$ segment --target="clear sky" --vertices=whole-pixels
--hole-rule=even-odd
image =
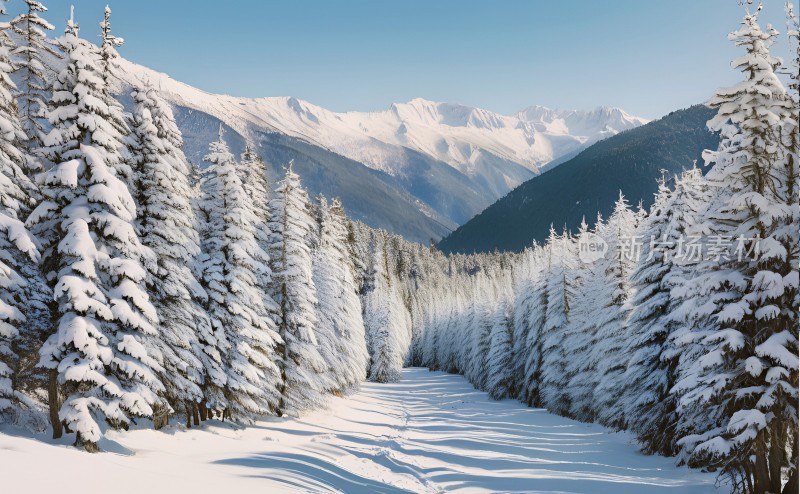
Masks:
[[[653,118],[709,98],[716,87],[737,82],[741,76],[730,68],[730,60],[740,52],[725,37],[738,26],[744,10],[736,0],[481,0],[246,0],[224,1],[186,0],[75,0],[76,17],[84,37],[97,40],[103,5],[111,4],[113,32],[127,40],[120,52],[130,60],[170,74],[173,78],[211,92],[253,97],[291,95],[337,111],[385,109],[393,102],[419,97],[476,106],[508,114],[534,104],[560,108],[588,109],[600,105],[620,106],[633,114]],[[69,0],[41,0],[51,9],[45,16],[61,34],[69,11]],[[784,33],[783,0],[766,0],[761,24],[771,22]],[[787,57],[786,38],[782,37],[774,53]],[[9,12],[18,12],[21,0],[10,0]]]

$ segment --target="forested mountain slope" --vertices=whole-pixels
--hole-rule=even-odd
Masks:
[[[526,182],[495,203],[440,242],[438,247],[446,253],[457,252],[519,251],[530,245],[533,240],[544,241],[552,224],[559,231],[565,226],[574,232],[584,216],[591,224],[599,211],[605,217],[609,216],[620,189],[634,206],[640,201],[648,208],[657,189],[657,179],[665,169],[669,177],[692,165],[693,160],[698,160],[698,166],[702,167],[701,152],[705,149],[716,149],[719,138],[706,128],[706,122],[715,114],[712,109],[697,105],[671,114],[641,127],[621,133],[591,146],[572,159]]]

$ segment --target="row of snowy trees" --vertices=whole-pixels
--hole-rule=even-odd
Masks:
[[[46,10],[39,2],[28,0],[29,11],[0,30],[0,213],[0,421],[43,428],[42,412],[48,410],[55,437],[74,432],[77,444],[95,452],[105,427],[126,428],[143,419],[159,428],[175,413],[185,416],[187,427],[214,416],[247,422],[269,414],[297,414],[323,405],[329,395],[343,393],[368,376],[377,381],[397,380],[410,342],[409,312],[400,294],[399,272],[390,244],[400,240],[349,221],[339,200],[311,202],[291,164],[273,192],[267,182],[266,165],[249,146],[237,161],[222,135],[211,144],[202,169],[191,166],[181,150],[182,138],[171,110],[152,87],[126,88],[117,75],[116,48],[123,41],[111,34],[110,10],[106,7],[100,48],[78,37],[79,27],[70,18],[64,35],[51,43],[43,31],[53,28],[37,15]],[[127,112],[115,97],[119,91],[129,91],[133,105]],[[58,67],[44,67],[45,55]]]
[[[712,469],[729,479],[736,493],[798,492],[798,274],[800,209],[798,151],[798,61],[789,64],[792,79],[788,91],[776,74],[782,62],[768,53],[777,33],[758,25],[759,6],[729,38],[745,51],[733,64],[745,74],[743,83],[719,91],[709,104],[719,111],[708,127],[721,135],[720,147],[703,155],[710,169],[706,177],[695,167],[676,177],[663,177],[650,211],[632,210],[621,194],[609,219],[598,218],[591,229],[585,222],[576,233],[551,231],[546,243],[532,246],[520,255],[480,255],[445,259],[427,256],[430,267],[420,286],[410,290],[413,335],[410,363],[461,374],[497,399],[512,397],[559,414],[635,432],[646,452],[673,455],[691,466]],[[594,261],[579,250],[593,243],[608,245],[608,253]],[[789,36],[797,50],[797,18],[787,9],[793,27]]]

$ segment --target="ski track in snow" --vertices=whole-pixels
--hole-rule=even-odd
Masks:
[[[101,447],[108,452],[90,455],[67,446],[72,437],[54,445],[7,430],[0,433],[0,474],[5,492],[116,493],[165,492],[270,492],[423,493],[451,492],[600,493],[653,493],[696,494],[726,492],[725,487],[715,488],[715,475],[675,467],[673,459],[640,454],[628,433],[614,433],[598,425],[576,422],[509,400],[492,402],[484,392],[477,391],[461,376],[415,368],[404,370],[402,382],[394,384],[367,383],[348,399],[334,398],[330,410],[315,412],[298,419],[275,418],[244,428],[213,420],[191,431],[175,425],[164,431],[109,432]],[[93,474],[78,476],[79,469]]]

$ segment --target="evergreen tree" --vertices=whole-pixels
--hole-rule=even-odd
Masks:
[[[44,200],[28,218],[43,243],[43,264],[57,303],[57,328],[40,350],[42,366],[50,370],[50,407],[55,437],[61,436],[61,423],[76,434],[76,443],[91,451],[96,450],[101,431],[95,416],[102,415],[111,426],[127,427],[132,416],[150,417],[164,388],[156,373],[162,369],[146,352],[146,341],[156,337],[156,313],[143,288],[146,271],[142,264],[151,260],[145,247],[140,243],[133,224],[136,213],[134,201],[126,187],[114,174],[110,164],[118,162],[121,136],[110,123],[111,111],[104,103],[105,85],[99,73],[99,56],[94,46],[78,38],[78,27],[71,19],[61,43],[67,64],[56,79],[48,117],[53,128],[44,140],[46,156],[54,164],[44,179]],[[66,398],[59,408],[57,380]]]
[[[321,193],[314,208],[316,223],[314,229],[309,236],[309,242],[311,246],[312,272],[317,298],[317,323],[315,329],[316,346],[327,368],[321,377],[324,382],[323,386],[326,392],[335,393],[340,393],[343,388],[340,381],[342,355],[337,352],[337,336],[334,322],[337,318],[337,313],[330,310],[333,301],[329,299],[333,294],[319,284],[324,283],[331,278],[328,272],[331,267],[328,257],[322,250],[322,228],[328,214],[328,204],[326,199]],[[341,267],[346,270],[346,265]]]
[[[270,228],[274,239],[272,249],[273,275],[276,298],[280,308],[279,332],[283,341],[283,383],[280,405],[281,412],[286,415],[294,415],[323,405],[326,400],[326,364],[319,352],[316,334],[318,301],[313,277],[310,238],[314,230],[314,221],[308,196],[290,162],[283,179],[279,182],[276,196],[271,202],[273,218]]]
[[[29,327],[25,311],[25,293],[29,282],[21,273],[20,264],[28,264],[38,262],[39,256],[35,241],[23,224],[4,208],[0,213],[0,422],[20,423],[25,410],[34,412],[36,408],[34,401],[24,393],[20,379],[21,371],[35,341],[27,331]],[[0,174],[0,184],[3,194],[7,193],[7,176]]]
[[[677,360],[670,347],[671,331],[675,325],[671,315],[677,312],[677,303],[671,292],[688,274],[677,251],[689,237],[701,208],[706,201],[704,180],[699,169],[694,168],[675,178],[675,190],[670,190],[664,178],[660,180],[657,194],[648,216],[641,227],[643,246],[639,261],[631,277],[632,290],[635,294],[630,301],[631,309],[627,323],[628,340],[632,345],[631,357],[623,379],[625,389],[622,406],[625,412],[626,425],[638,435],[646,452],[672,455],[676,453],[674,426],[677,420],[675,398],[669,391],[675,385]]]
[[[157,348],[149,349],[165,370],[162,380],[167,387],[167,396],[172,404],[186,406],[186,414],[190,415],[195,404],[204,399],[202,387],[207,379],[220,385],[225,382],[221,359],[215,345],[216,339],[208,317],[201,304],[207,299],[207,295],[197,280],[197,260],[200,254],[199,237],[196,228],[197,220],[191,202],[194,193],[189,182],[190,166],[181,150],[182,138],[170,109],[152,88],[134,90],[131,95],[134,102],[133,127],[135,158],[134,165],[137,199],[139,205],[138,228],[143,244],[151,249],[156,257],[157,263],[152,264],[148,279],[148,289],[161,320]]]
[[[494,306],[498,298],[497,288],[494,284],[493,280],[489,280],[485,273],[480,272],[473,277],[472,292],[469,297],[475,302],[467,308],[466,314],[468,318],[461,326],[461,331],[468,333],[461,337],[461,341],[470,341],[469,346],[461,344],[460,348],[467,351],[461,353],[459,366],[467,378],[477,389],[486,390],[488,377],[488,358],[491,340],[491,333],[493,324]]]
[[[789,26],[788,35],[793,47],[793,56],[790,66],[791,81],[790,88],[793,107],[782,133],[783,143],[782,170],[781,174],[786,183],[786,191],[787,203],[793,205],[793,216],[789,223],[795,225],[800,224],[800,212],[797,207],[800,200],[800,146],[800,18],[791,3],[786,2],[786,12]],[[784,487],[784,492],[795,492],[800,491],[800,476],[798,469],[800,445],[796,432],[792,438],[791,452],[789,456],[788,481]],[[800,307],[800,291],[800,282],[794,284],[794,309]],[[789,254],[796,272],[800,269],[799,255],[796,250],[794,255]],[[796,329],[795,335],[799,334]]]
[[[695,357],[682,363],[676,389],[680,397],[680,412],[683,416],[679,443],[689,456],[689,465],[715,467],[731,477],[735,490],[751,493],[780,492],[784,472],[796,476],[797,419],[798,346],[797,329],[798,203],[790,177],[797,177],[797,164],[790,161],[780,133],[793,127],[791,112],[794,105],[774,71],[781,62],[768,52],[777,33],[771,29],[763,32],[758,23],[758,12],[746,15],[740,28],[729,37],[747,53],[733,62],[745,75],[745,81],[731,88],[719,90],[709,104],[719,110],[708,126],[721,132],[722,140],[717,151],[704,154],[707,161],[716,164],[707,176],[713,195],[705,216],[713,238],[732,239],[738,250],[728,256],[706,255],[692,282],[700,298],[689,318],[691,330],[683,353]]]
[[[43,58],[44,54],[55,55],[55,51],[45,33],[55,28],[39,15],[48,9],[37,0],[24,0],[28,10],[15,17],[10,23],[11,30],[17,35],[19,41],[12,51],[15,66],[14,70],[19,82],[15,95],[19,106],[20,122],[27,137],[23,146],[29,158],[26,162],[29,174],[39,170],[40,166],[32,157],[42,145],[44,115],[49,97],[48,84],[45,74],[46,67]]]
[[[511,397],[513,391],[512,332],[510,325],[509,303],[503,299],[494,311],[490,336],[490,343],[488,357],[488,374],[487,389],[492,399],[502,399]]]
[[[38,404],[25,392],[32,380],[31,369],[38,347],[41,332],[48,316],[46,303],[50,295],[38,271],[39,252],[37,243],[22,222],[30,211],[36,191],[24,170],[25,156],[21,151],[25,139],[12,93],[15,88],[9,76],[12,69],[9,57],[10,40],[3,30],[0,34],[0,128],[6,129],[0,136],[0,420],[24,425],[37,418]]]
[[[269,197],[269,187],[266,174],[266,165],[261,157],[254,152],[252,146],[248,142],[241,156],[239,167],[241,180],[247,195],[250,199],[249,204],[252,210],[252,214],[256,219],[256,234],[257,242],[263,253],[261,261],[269,266],[269,252],[271,248],[271,234],[269,228],[270,216]],[[267,270],[259,281],[260,286],[264,287],[265,295],[265,303],[276,321],[278,308],[276,303],[267,292],[272,283],[272,270]]]
[[[565,371],[566,359],[562,350],[565,346],[565,338],[570,321],[571,308],[575,301],[576,289],[576,281],[573,277],[576,271],[576,245],[567,232],[560,236],[551,228],[547,248],[549,265],[545,287],[548,302],[541,348],[541,404],[555,413],[563,415],[569,411],[568,376]]]
[[[318,301],[318,334],[325,334],[327,344],[322,355],[328,366],[328,372],[333,382],[332,390],[341,391],[356,385],[364,380],[369,357],[367,352],[361,303],[357,293],[346,243],[347,239],[346,217],[340,201],[334,200],[330,208],[322,197],[319,204],[320,220],[320,243],[313,256],[314,272],[314,284],[317,289]]]
[[[210,145],[209,153],[203,158],[210,164],[204,171],[202,180],[203,200],[201,206],[207,222],[202,243],[204,251],[203,284],[208,294],[207,311],[214,333],[207,343],[215,340],[225,366],[226,376],[206,383],[207,406],[212,409],[226,409],[225,413],[233,413],[238,420],[248,421],[279,409],[281,383],[278,348],[282,342],[270,313],[264,303],[263,288],[259,286],[259,280],[269,268],[262,261],[267,255],[260,251],[257,239],[257,219],[253,214],[252,205],[238,174],[236,162],[224,139],[223,130],[220,125],[219,139]],[[214,352],[205,352],[215,357]]]
[[[629,207],[621,191],[614,210],[604,229],[604,239],[608,245],[608,257],[599,261],[604,270],[604,289],[600,296],[601,308],[595,315],[597,329],[592,348],[592,362],[598,378],[593,397],[598,421],[607,426],[622,428],[624,421],[623,412],[620,406],[621,387],[619,383],[627,365],[626,350],[628,343],[625,339],[625,321],[627,317],[627,304],[631,293],[629,280],[636,258],[636,215]]]
[[[118,74],[119,68],[116,62],[118,56],[117,47],[124,45],[124,39],[111,34],[111,25],[110,20],[111,10],[108,4],[104,10],[104,19],[100,22],[101,34],[101,45],[99,50],[98,67],[98,72],[104,83],[101,94],[104,103],[108,108],[108,121],[121,137],[122,146],[119,152],[118,159],[111,164],[115,171],[127,183],[129,190],[135,190],[133,167],[133,155],[132,148],[135,144],[123,106],[115,97],[120,91],[121,82]]]
[[[386,241],[383,235],[379,235],[374,246],[373,260],[375,273],[374,288],[367,294],[364,306],[364,324],[367,332],[371,362],[368,379],[377,382],[399,382],[404,361],[410,342],[410,336],[408,314],[401,299],[397,284],[390,276],[387,263]]]
[[[605,274],[607,260],[603,257],[593,261],[590,257],[580,264],[578,276],[582,282],[576,298],[575,308],[572,312],[572,318],[565,337],[565,345],[573,354],[584,356],[580,358],[568,359],[564,371],[569,380],[568,390],[570,405],[570,415],[582,421],[594,421],[597,411],[593,394],[599,380],[594,359],[596,336],[598,330],[597,315],[601,310],[608,281]],[[606,226],[599,213],[592,232],[590,232],[584,219],[579,230],[579,241],[583,245],[589,245],[601,238]],[[604,256],[610,256],[607,251]]]
[[[523,301],[522,294],[529,292],[530,282],[532,275],[532,250],[530,246],[521,253],[518,265],[515,269],[515,275],[511,280],[511,294],[509,302],[512,354],[511,360],[512,364],[511,375],[510,396],[524,401],[520,391],[524,383],[525,345],[527,326],[519,323],[525,320],[525,311],[521,310],[520,305]]]
[[[436,370],[439,368],[437,359],[438,343],[439,336],[438,325],[442,319],[444,310],[442,306],[447,297],[446,290],[443,286],[437,297],[429,297],[427,306],[428,314],[422,336],[421,351],[421,364],[432,370]]]
[[[518,293],[515,305],[514,351],[515,369],[514,373],[518,382],[518,398],[531,406],[537,406],[541,404],[541,388],[540,384],[543,334],[547,309],[547,292],[545,288],[545,284],[547,269],[547,249],[535,244],[530,253],[531,258],[528,277],[524,277],[518,288]]]

